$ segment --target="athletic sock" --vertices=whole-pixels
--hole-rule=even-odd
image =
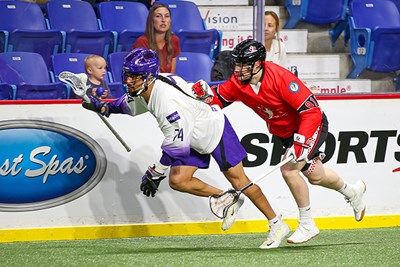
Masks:
[[[342,194],[347,198],[349,198],[353,196],[354,194],[354,192],[351,186],[352,185],[349,185],[345,183],[343,187],[337,191]]]
[[[269,224],[271,225],[275,225],[279,223],[282,219],[281,220],[281,216],[277,215],[279,216],[277,216],[274,218],[270,220],[269,219]]]
[[[311,211],[311,207],[310,205],[302,208],[299,208],[299,214],[300,216],[299,221],[301,221],[303,223],[308,223],[313,221],[312,213]]]

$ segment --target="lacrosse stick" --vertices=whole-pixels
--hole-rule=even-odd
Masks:
[[[230,189],[220,194],[215,194],[210,196],[209,199],[210,208],[213,214],[217,216],[218,218],[223,219],[226,217],[229,208],[236,203],[239,199],[240,194],[245,190],[258,182],[263,179],[271,173],[278,169],[294,158],[293,155],[291,155],[285,159],[275,166],[270,169],[266,172],[253,181],[238,190]]]
[[[66,71],[62,71],[58,76],[59,79],[70,86],[75,94],[82,98],[85,102],[90,103],[90,98],[86,95],[87,85],[87,77],[85,73],[75,74],[71,72]],[[98,116],[111,131],[118,140],[125,148],[128,152],[132,151],[131,150],[131,149],[125,142],[112,126],[106,119],[105,117],[98,113],[97,114]]]

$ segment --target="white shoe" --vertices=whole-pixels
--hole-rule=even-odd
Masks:
[[[240,195],[238,201],[234,204],[228,209],[226,217],[223,220],[222,224],[221,229],[225,231],[231,228],[233,224],[235,221],[237,213],[240,208],[244,202],[245,199],[243,195]]]
[[[263,242],[264,243],[259,246],[260,249],[268,249],[275,248],[279,247],[279,246],[284,238],[289,234],[290,230],[289,226],[283,221],[281,220],[276,224],[269,225],[270,229],[269,234],[268,232],[267,240]]]
[[[299,224],[297,228],[293,234],[288,238],[287,242],[290,243],[295,244],[299,244],[304,243],[308,241],[312,238],[318,235],[320,232],[316,225],[314,221],[312,221],[308,223],[302,223],[299,219]]]
[[[349,202],[353,209],[356,221],[360,221],[363,219],[365,212],[366,206],[362,199],[364,194],[366,190],[366,184],[362,181],[361,180],[357,182],[352,186],[355,193],[353,197],[349,198],[345,198],[346,201]]]

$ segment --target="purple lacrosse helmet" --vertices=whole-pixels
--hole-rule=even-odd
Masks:
[[[158,56],[156,52],[150,49],[142,48],[136,48],[129,53],[125,58],[123,64],[122,72],[123,76],[123,81],[125,81],[125,76],[132,75],[136,76],[141,75],[145,81],[152,74],[154,79],[158,77],[159,71],[160,62]]]

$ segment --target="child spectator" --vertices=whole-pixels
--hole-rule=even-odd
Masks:
[[[84,62],[85,70],[88,75],[87,85],[89,86],[87,93],[88,95],[92,95],[102,99],[109,98],[113,98],[107,84],[106,80],[103,79],[107,73],[106,69],[107,65],[103,57],[96,55],[91,55],[86,57]]]

